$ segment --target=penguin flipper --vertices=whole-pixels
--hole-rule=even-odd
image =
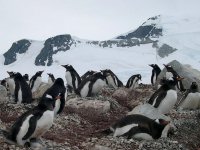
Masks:
[[[159,94],[157,98],[156,100],[155,98],[156,101],[154,105],[155,108],[157,108],[165,97],[166,97],[167,93],[167,91],[164,91],[160,93]]]
[[[157,96],[158,98],[158,96],[163,89],[161,88],[163,87],[160,88],[156,91],[155,92],[150,98],[148,101],[149,104],[153,105],[153,103],[156,98]]]
[[[26,134],[22,139],[23,140],[27,140],[34,132],[35,131],[38,118],[37,116],[32,116],[29,121],[29,126],[28,130]]]
[[[65,94],[63,92],[60,96],[62,97],[60,99],[61,103],[60,108],[58,112],[56,113],[58,114],[62,112],[64,108],[65,104]]]

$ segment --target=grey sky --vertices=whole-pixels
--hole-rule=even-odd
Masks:
[[[172,16],[183,15],[200,15],[200,0],[0,0],[0,37],[1,35],[0,44],[0,54],[8,50],[13,42],[25,38],[37,40],[44,40],[49,37],[61,34],[70,34],[83,39],[100,40],[110,39],[120,34],[136,28],[147,19],[150,17],[160,14]]]

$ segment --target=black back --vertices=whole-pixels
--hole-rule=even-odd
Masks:
[[[151,82],[153,84],[155,84],[153,80],[154,76],[156,76],[156,81],[158,77],[158,75],[159,75],[161,71],[160,67],[156,64],[150,64],[152,65],[148,65],[150,66],[154,69],[152,69]]]
[[[15,102],[19,101],[18,100],[18,92],[21,87],[22,95],[22,103],[31,103],[32,101],[32,93],[30,88],[28,84],[25,80],[20,73],[16,73],[14,76],[15,86]]]
[[[30,78],[30,88],[32,89],[34,87],[35,79],[36,81],[37,77],[41,77],[41,76],[44,71],[37,71],[39,72],[36,72],[36,74],[32,76],[31,80]]]
[[[86,73],[81,76],[81,80],[83,81],[84,80],[88,77],[94,74],[95,72],[96,74],[96,71],[90,70],[86,72]]]
[[[136,80],[137,83],[140,79],[141,81],[141,75],[139,74],[134,74],[136,75],[132,75],[128,80],[126,86],[126,88],[130,88],[133,83],[134,79],[137,78],[137,82]]]
[[[66,89],[64,85],[64,82],[62,78],[57,78],[52,86],[43,94],[42,99],[42,100],[45,99],[45,98],[47,94],[52,96],[54,100],[58,96],[62,97],[60,98],[61,104],[60,108],[58,112],[59,113],[61,113],[64,108],[65,104],[65,95]]]

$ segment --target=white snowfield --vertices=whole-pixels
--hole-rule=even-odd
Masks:
[[[112,47],[114,48],[104,48],[97,46],[86,44],[83,39],[83,43],[77,45],[69,50],[65,52],[59,52],[52,57],[54,61],[52,66],[34,66],[35,59],[43,47],[44,42],[32,41],[32,43],[28,50],[25,54],[17,54],[17,61],[9,65],[3,65],[4,57],[0,55],[0,80],[9,76],[5,71],[12,71],[19,72],[23,74],[28,73],[30,78],[36,71],[44,70],[42,77],[46,83],[48,79],[47,73],[54,73],[55,78],[62,77],[65,81],[65,68],[59,65],[71,64],[77,71],[80,75],[84,74],[87,70],[94,70],[98,71],[102,69],[111,69],[119,78],[125,85],[128,79],[128,78],[134,74],[142,74],[142,83],[150,83],[151,73],[152,68],[148,64],[155,63],[159,65],[162,70],[164,68],[163,64],[165,64],[173,60],[177,60],[183,64],[187,64],[191,65],[194,69],[200,70],[200,18],[190,18],[192,17],[182,18],[161,16],[159,19],[153,21],[151,20],[146,22],[145,24],[157,23],[155,25],[163,28],[163,36],[159,36],[159,45],[162,45],[164,43],[170,45],[178,50],[168,56],[169,57],[161,58],[157,55],[155,48],[152,48],[152,44],[143,44],[143,45],[126,48]]]

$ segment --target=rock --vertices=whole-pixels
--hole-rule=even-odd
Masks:
[[[4,101],[8,99],[7,95],[7,91],[5,87],[1,85],[0,86],[0,101]]]
[[[71,99],[66,102],[66,106],[71,110],[78,113],[84,112],[88,112],[89,111],[91,113],[98,114],[102,114],[107,113],[110,109],[110,103],[107,101],[95,100],[91,100],[76,98],[72,98],[74,99]]]
[[[44,93],[47,89],[51,87],[51,85],[47,83],[43,83],[45,82],[41,83],[41,84],[38,89],[34,92],[32,96],[33,96],[33,99],[36,99],[41,98]]]
[[[93,150],[111,150],[111,149],[105,146],[102,146],[97,144],[94,146],[95,147],[91,149]]]
[[[173,62],[167,63],[172,66],[177,73],[182,77],[184,77],[184,80],[182,80],[183,84],[186,89],[189,89],[191,84],[191,83],[195,81],[200,87],[200,71],[197,70],[192,68],[191,66],[187,65],[183,65],[179,62],[175,60],[171,61]],[[161,72],[158,77],[157,83],[156,83],[157,85],[160,80],[161,79],[165,76],[166,72],[166,68],[164,68]],[[200,91],[200,88],[199,89]]]

